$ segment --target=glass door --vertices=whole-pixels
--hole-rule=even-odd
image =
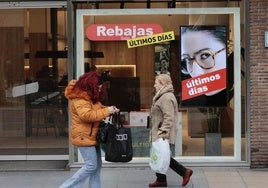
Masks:
[[[22,94],[24,89],[24,27],[23,28],[24,20],[24,10],[2,10],[0,14],[1,20],[0,34],[1,38],[0,43],[1,48],[0,57],[0,101],[0,138],[1,142],[0,149],[0,155],[22,155],[26,154],[26,139],[25,134],[26,130],[25,111],[26,113],[25,102],[25,95]],[[13,93],[13,88],[16,86],[21,86],[20,91]]]
[[[0,159],[7,160],[13,159],[24,160],[47,160],[49,155],[51,160],[56,160],[67,159],[69,154],[67,101],[64,95],[64,89],[67,83],[67,62],[66,9],[35,8],[33,9],[1,9],[0,16],[0,45],[1,49],[0,56],[0,141]]]

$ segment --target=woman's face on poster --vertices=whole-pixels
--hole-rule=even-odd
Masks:
[[[222,69],[226,67],[226,53],[225,44],[216,39],[211,33],[204,31],[188,31],[182,35],[181,40],[181,59],[187,58],[191,58],[191,63],[188,63],[192,66],[188,66],[188,74],[192,77],[200,76],[201,75]],[[207,65],[206,58],[209,59],[209,63]]]
[[[216,39],[211,33],[204,31],[188,31],[182,35],[181,40],[181,58],[187,64],[187,72],[192,78],[216,71],[222,69],[226,69],[226,48],[225,44]],[[206,93],[206,95],[211,96],[221,91],[212,91],[214,92]]]

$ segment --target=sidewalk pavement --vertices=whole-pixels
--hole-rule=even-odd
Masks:
[[[263,188],[268,187],[268,169],[255,169],[232,167],[190,167],[194,172],[192,177],[186,188]],[[0,172],[0,188],[56,188],[65,180],[77,171],[79,168],[73,168],[69,171],[52,170],[40,171],[42,170],[33,171],[4,171]],[[104,167],[102,169],[102,188],[148,188],[148,183],[155,180],[154,174],[149,167]],[[181,188],[182,178],[177,175],[170,169],[167,174],[168,180],[168,187],[173,188]],[[86,183],[83,188],[88,188]]]

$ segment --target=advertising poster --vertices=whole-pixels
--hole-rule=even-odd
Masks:
[[[170,76],[170,56],[169,52],[170,50],[170,46],[169,42],[164,42],[166,43],[162,43],[155,45],[155,74],[169,74]]]
[[[227,39],[227,33],[226,26],[221,26],[213,25],[215,26],[192,25],[180,26],[180,45],[181,49],[180,54],[180,64],[182,85],[181,102],[181,107],[198,107],[227,106],[227,94],[226,90],[227,86],[227,65],[227,47],[226,43]]]

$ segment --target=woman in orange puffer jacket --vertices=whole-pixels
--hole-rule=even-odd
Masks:
[[[59,188],[68,188],[66,187],[78,188],[82,187],[87,178],[89,178],[89,187],[94,188],[101,188],[100,177],[100,173],[102,164],[101,157],[101,153],[98,141],[97,136],[99,129],[99,125],[100,121],[114,113],[120,111],[114,106],[104,106],[101,102],[104,98],[102,86],[103,82],[100,75],[96,71],[92,71],[82,75],[78,80],[71,80],[65,90],[65,96],[70,100],[70,106],[69,106],[72,124],[71,129],[70,139],[73,145],[77,146],[82,156],[85,163],[83,167],[78,170],[73,176],[65,181]]]

